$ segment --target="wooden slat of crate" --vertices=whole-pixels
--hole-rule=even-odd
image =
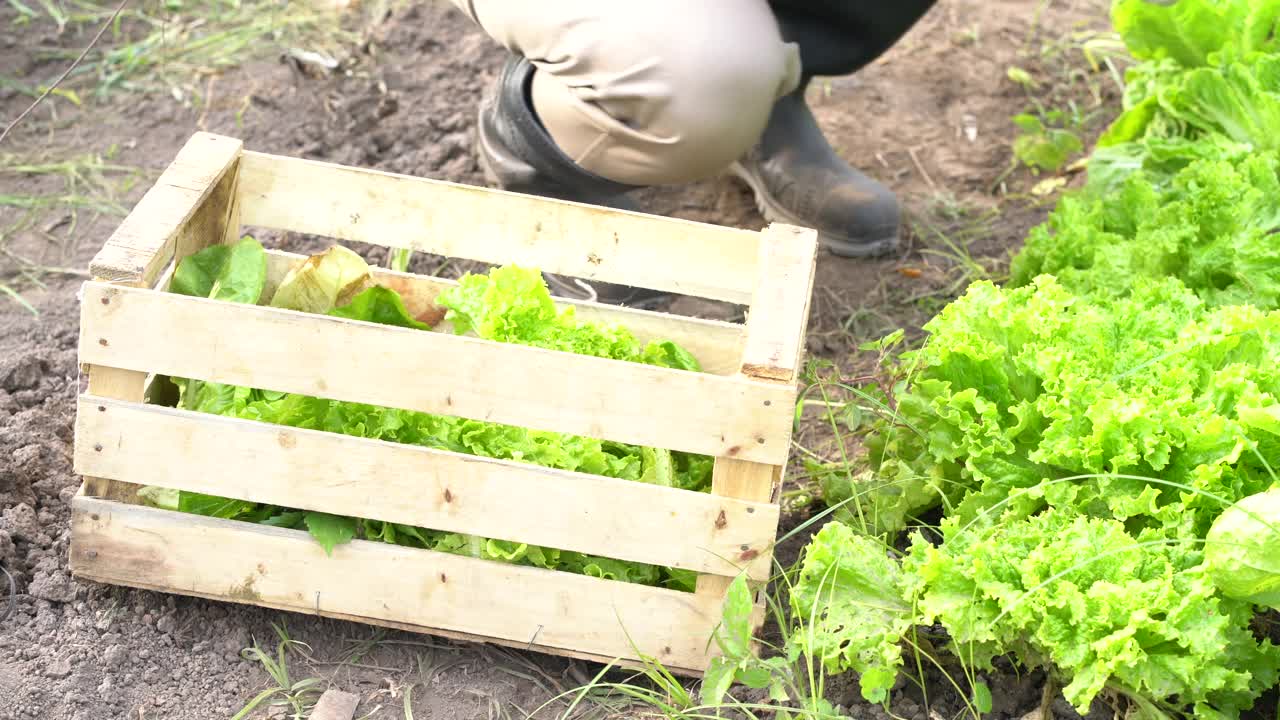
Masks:
[[[602,659],[635,658],[636,650],[678,670],[700,672],[708,660],[708,639],[720,618],[720,600],[681,592],[360,540],[337,547],[330,557],[304,532],[189,515],[80,496],[73,499],[72,571],[79,577],[100,582],[159,590],[360,621],[395,623],[425,632],[464,633],[513,644]]]
[[[745,339],[745,327],[739,324],[695,318],[563,298],[553,298],[559,308],[572,308],[580,320],[623,326],[642,342],[653,340],[672,340],[698,358],[704,372],[725,375],[736,373],[740,365]],[[416,317],[441,311],[433,302],[440,291],[457,286],[456,281],[372,267],[374,282],[392,289],[401,295],[409,312]],[[268,276],[264,296],[269,296],[284,278],[291,267],[304,260],[306,256],[277,250],[267,250]]]
[[[437,333],[86,282],[79,344],[82,361],[102,365],[496,422],[682,451],[781,464],[788,454],[795,386],[682,371]]]
[[[771,567],[761,560],[775,537],[778,506],[716,497],[712,495],[413,446],[84,396],[79,401],[76,430],[75,466],[78,473],[188,491],[494,538],[696,571],[733,575],[745,567],[752,579],[766,579]]]
[[[499,264],[514,263],[556,273],[739,303],[749,303],[756,282],[759,235],[754,232],[420,178],[246,151],[241,158],[239,192],[242,224],[305,233]]]

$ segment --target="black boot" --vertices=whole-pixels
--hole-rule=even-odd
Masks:
[[[761,140],[747,156],[732,166],[731,172],[746,182],[754,193],[761,213],[769,220],[817,229],[821,245],[834,254],[847,257],[870,257],[890,253],[898,247],[900,211],[896,198],[889,189],[850,166],[839,157],[823,135],[803,98],[807,80],[793,93],[782,98],[776,104]]]
[[[638,212],[638,204],[625,194],[640,188],[602,178],[580,167],[561,151],[542,125],[532,107],[529,90],[535,67],[523,58],[513,56],[504,65],[493,88],[482,101],[479,113],[477,148],[480,164],[489,183],[509,191]],[[633,306],[646,306],[660,303],[669,296],[657,291],[598,282],[591,282],[544,273],[544,277],[554,293],[566,297]]]

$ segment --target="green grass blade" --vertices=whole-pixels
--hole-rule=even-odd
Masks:
[[[21,306],[29,311],[34,316],[39,316],[39,311],[17,292],[6,285],[0,283],[0,292],[8,296]]]

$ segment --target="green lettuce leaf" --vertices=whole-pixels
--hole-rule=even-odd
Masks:
[[[1123,110],[1098,140],[1098,150],[1089,162],[1088,191],[1099,195],[1113,191],[1129,169],[1144,168],[1157,184],[1163,182],[1159,175],[1175,172],[1192,160],[1221,153],[1225,149],[1249,151],[1280,149],[1280,84],[1277,80],[1280,8],[1278,0],[1179,0],[1175,2],[1151,2],[1147,0],[1118,0],[1113,6],[1113,19],[1131,54],[1144,61],[1126,70]]]
[[[648,364],[670,368],[698,372],[702,369],[696,358],[682,347],[671,341],[654,340],[646,345],[642,354],[642,361]]]
[[[328,315],[413,329],[428,330],[429,326],[413,318],[408,312],[399,294],[393,290],[380,286],[373,286],[359,293],[348,303],[328,311]]]
[[[1112,22],[1133,57],[1143,60],[1171,59],[1183,67],[1192,68],[1206,65],[1214,54],[1229,47],[1244,52],[1262,51],[1274,52],[1280,48],[1280,39],[1276,33],[1277,20],[1280,16],[1280,3],[1273,0],[1178,0],[1171,2],[1153,2],[1149,0],[1118,0],[1112,4]]]
[[[977,668],[990,668],[992,659],[1011,650],[1027,667],[1048,667],[1068,681],[1063,692],[1078,711],[1086,713],[1093,699],[1105,688],[1174,706],[1199,706],[1234,718],[1280,678],[1280,648],[1255,638],[1250,629],[1252,613],[1248,603],[1221,597],[1208,576],[1200,544],[1192,537],[1161,544],[1143,542],[1117,520],[1085,517],[1068,508],[1056,508],[1018,520],[962,523],[951,518],[943,522],[943,544],[935,547],[917,534],[902,568],[924,625],[940,620],[950,633],[955,653]]]
[[[303,519],[310,534],[321,546],[327,555],[331,555],[336,546],[350,541],[355,537],[357,524],[356,519],[319,512],[306,512]]]
[[[645,363],[683,370],[700,371],[701,367],[692,355],[671,341],[655,340],[643,346],[626,328],[579,321],[572,306],[558,311],[539,271],[510,265],[493,269],[487,274],[470,274],[462,278],[457,286],[441,293],[435,302],[448,309],[445,317],[459,334],[471,333],[488,340],[520,344],[599,357]]]
[[[902,663],[901,641],[915,621],[902,572],[883,544],[855,533],[840,522],[830,522],[822,528],[806,549],[799,576],[791,592],[791,604],[799,623],[791,638],[802,650],[821,662],[831,672],[855,671],[859,674],[862,696],[870,702],[882,703],[893,686]]]
[[[1130,294],[1138,282],[1175,276],[1211,305],[1251,304],[1268,309],[1280,307],[1280,244],[1274,240],[1280,228],[1280,208],[1274,200],[1280,193],[1280,153],[1270,152],[1192,161],[1160,186],[1146,170],[1133,173],[1110,194],[1066,196],[1044,224],[1034,228],[1011,266],[1011,286],[1026,286],[1038,275],[1049,274],[1075,293],[1114,295]]]
[[[236,243],[228,245],[214,245],[185,258],[176,268],[169,288],[174,293],[239,303],[255,304],[259,302],[266,282],[266,265],[265,252],[261,245],[252,238],[247,237]]]
[[[972,518],[984,513],[1023,515],[1050,504],[1073,506],[1096,517],[1124,517],[1133,527],[1180,535],[1189,523],[1201,537],[1222,505],[1271,486],[1269,457],[1280,457],[1280,438],[1266,429],[1260,410],[1280,403],[1280,313],[1242,304],[1211,308],[1175,280],[1136,281],[1129,296],[1076,296],[1051,277],[1042,276],[1030,285],[1008,291],[980,282],[926,325],[929,337],[923,347],[901,358],[912,379],[895,394],[898,418],[881,422],[869,446],[870,469],[881,476],[849,504],[868,517],[884,512],[874,506],[897,507],[908,492],[910,510],[946,502],[953,515]],[[894,478],[915,478],[895,487]]]
[[[224,519],[236,519],[251,512],[258,507],[258,503],[212,496],[193,492],[181,491],[178,500],[178,511]]]
[[[1207,534],[1205,555],[1213,581],[1224,595],[1280,610],[1280,486],[1242,499],[1227,509],[1214,523]]]

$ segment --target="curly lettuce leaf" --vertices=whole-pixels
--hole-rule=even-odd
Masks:
[[[1250,304],[1269,309],[1280,307],[1280,243],[1275,242],[1280,226],[1280,208],[1274,200],[1280,192],[1280,154],[1269,152],[1240,157],[1194,160],[1159,187],[1146,171],[1136,172],[1109,194],[1064,197],[1045,223],[1033,229],[1011,267],[1011,286],[1026,286],[1038,275],[1049,274],[1078,294],[1123,295],[1132,292],[1137,282],[1176,276],[1211,305]]]
[[[896,395],[898,419],[884,424],[872,443],[868,459],[885,487],[872,486],[854,500],[870,515],[878,501],[891,507],[901,499],[890,493],[911,490],[913,508],[945,501],[954,516],[970,519],[984,513],[1023,515],[1050,504],[1071,506],[1090,516],[1126,518],[1134,527],[1177,535],[1192,527],[1202,536],[1223,505],[1270,486],[1271,468],[1265,457],[1280,457],[1280,438],[1266,429],[1259,412],[1280,402],[1280,311],[1265,312],[1251,305],[1211,308],[1175,280],[1136,282],[1132,293],[1124,297],[1078,296],[1045,275],[1027,286],[1006,291],[980,282],[926,325],[928,341],[901,361],[914,373]],[[888,483],[898,476],[915,480],[896,488]]]
[[[859,675],[861,693],[868,702],[882,703],[893,686],[902,663],[901,641],[915,621],[901,568],[888,555],[884,544],[855,533],[841,522],[830,522],[821,529],[807,548],[798,579],[791,592],[791,604],[799,625],[791,638],[802,650],[821,662],[829,672],[856,671]]]
[[[487,274],[470,274],[463,277],[457,286],[441,293],[436,302],[447,309],[445,319],[450,321],[458,334],[472,333],[484,339],[522,344],[592,356],[644,363],[682,370],[701,371],[699,363],[691,354],[671,341],[655,340],[643,346],[625,327],[578,321],[574,307],[557,309],[540,271],[510,265],[493,269]]]
[[[1196,706],[1235,717],[1276,681],[1280,670],[1280,648],[1252,637],[1250,605],[1218,595],[1203,563],[1200,543],[1187,536],[1182,542],[1146,543],[1132,536],[1120,520],[1085,517],[1069,509],[1054,509],[1029,517],[997,523],[943,522],[944,542],[936,548],[917,535],[902,569],[912,597],[917,598],[923,624],[941,621],[951,634],[955,653],[977,667],[988,668],[993,657],[1012,651],[1028,667],[1045,666],[1065,680],[1064,695],[1082,713],[1103,688],[1175,706]]]

